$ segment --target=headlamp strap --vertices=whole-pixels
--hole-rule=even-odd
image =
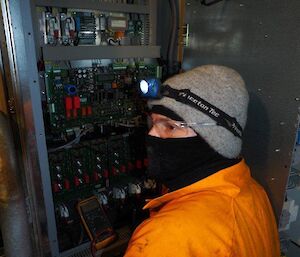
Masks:
[[[190,91],[189,89],[177,90],[172,88],[168,85],[164,85],[163,95],[174,99],[180,102],[188,105],[199,110],[217,122],[217,125],[221,126],[225,128],[231,132],[237,137],[242,138],[243,130],[239,123],[237,122],[236,118],[230,116],[226,113],[203,99]]]

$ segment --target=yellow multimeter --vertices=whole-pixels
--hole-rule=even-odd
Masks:
[[[81,201],[77,204],[77,209],[80,215],[83,224],[92,242],[93,246],[97,251],[105,247],[116,239],[116,235],[111,224],[98,199],[95,195],[89,198]]]

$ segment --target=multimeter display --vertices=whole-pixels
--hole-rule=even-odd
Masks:
[[[94,238],[98,240],[96,241],[101,241],[105,239],[112,234],[111,226],[104,212],[98,202],[96,200],[94,201],[90,201],[81,206],[82,213],[86,223],[93,237]]]
[[[95,244],[95,248],[100,249],[104,247],[115,239],[116,235],[100,203],[96,197],[92,197],[78,203],[78,210],[85,228],[87,230],[88,234],[91,239]]]

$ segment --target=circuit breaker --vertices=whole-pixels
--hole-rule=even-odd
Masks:
[[[118,237],[118,231],[131,230],[147,216],[141,211],[145,199],[158,194],[158,183],[145,175],[148,163],[145,145],[145,136],[147,132],[147,107],[145,101],[140,98],[137,88],[138,81],[147,77],[161,77],[162,69],[155,59],[159,57],[159,46],[154,45],[155,21],[152,16],[155,11],[155,1],[93,1],[53,1],[50,7],[48,1],[36,1],[37,39],[40,49],[38,65],[41,81],[43,116],[46,136],[48,167],[48,180],[44,177],[52,193],[52,197],[46,196],[45,201],[51,201],[54,210],[47,210],[50,223],[55,225],[55,232],[48,236],[52,239],[52,256],[72,256],[89,247],[90,239],[84,228],[76,207],[79,202],[96,197]]]

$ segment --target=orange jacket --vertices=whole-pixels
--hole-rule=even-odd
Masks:
[[[249,169],[244,160],[239,163],[216,173],[191,185],[164,195],[149,202],[143,209],[150,209],[151,217],[142,223],[135,231],[129,243],[125,257],[246,257],[280,257],[278,232],[273,212],[267,196],[263,188],[251,177]]]

